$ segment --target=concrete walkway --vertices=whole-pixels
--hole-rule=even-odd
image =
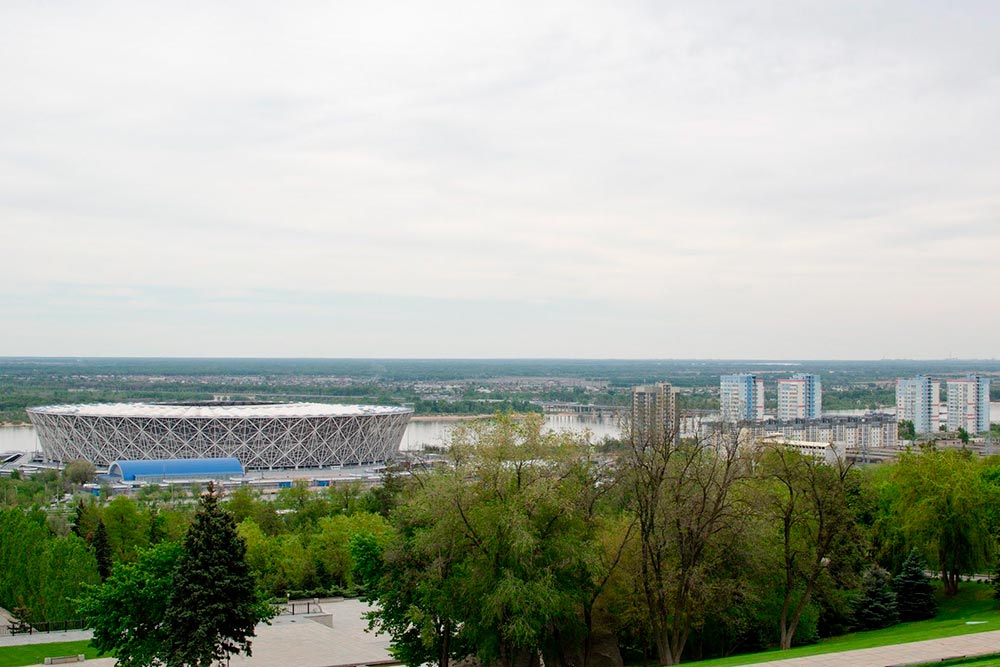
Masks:
[[[40,633],[9,635],[0,636],[0,647],[61,642],[68,642],[86,640],[92,639],[92,630],[71,630],[67,631],[44,633]]]
[[[982,655],[1000,652],[1000,631],[990,631],[966,635],[872,648],[794,658],[780,659],[743,666],[751,667],[883,667],[941,660],[947,658]]]

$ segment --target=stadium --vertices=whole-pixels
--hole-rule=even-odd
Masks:
[[[388,461],[396,456],[412,410],[398,407],[237,401],[210,402],[87,404],[35,407],[26,410],[36,429],[45,461],[64,463],[81,458],[104,468],[119,460],[214,458],[235,457],[249,470],[264,470],[366,465]]]

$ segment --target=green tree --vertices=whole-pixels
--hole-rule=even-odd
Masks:
[[[393,633],[393,653],[412,664],[433,659],[443,664],[456,653],[456,646],[474,647],[482,659],[508,666],[535,659],[542,650],[583,640],[586,632],[582,609],[596,582],[591,570],[598,544],[587,504],[593,504],[594,490],[602,488],[585,443],[571,434],[544,432],[542,419],[534,416],[517,419],[504,415],[455,428],[449,454],[452,464],[421,475],[393,513],[398,537],[382,554],[383,575],[369,588],[379,605],[374,621]]]
[[[965,428],[961,427],[958,430],[958,436],[963,445],[968,445],[970,441],[970,434]]]
[[[84,540],[74,535],[58,538],[53,538],[48,540],[40,561],[34,564],[42,573],[40,584],[37,590],[35,609],[38,617],[51,622],[78,618],[76,601],[84,592],[88,586],[96,584],[100,581],[94,556]]]
[[[167,655],[166,647],[170,644],[169,632],[163,621],[171,595],[177,563],[182,554],[182,548],[176,543],[162,542],[153,548],[141,551],[136,562],[119,564],[104,584],[91,589],[81,601],[80,611],[94,632],[91,644],[102,653],[114,653],[119,667],[148,667],[165,664]]]
[[[898,438],[902,440],[914,440],[916,437],[915,427],[913,421],[909,420],[899,420],[897,428]]]
[[[256,505],[260,502],[259,497],[259,492],[249,487],[239,487],[229,494],[224,505],[227,510],[233,515],[235,521],[238,525],[248,518],[253,517],[256,510]]]
[[[323,572],[326,580],[322,583],[327,586],[334,584],[350,587],[353,583],[353,571],[354,565],[350,548],[351,538],[362,533],[374,536],[381,545],[386,544],[392,533],[392,528],[388,521],[380,515],[361,512],[349,516],[337,515],[319,519],[317,527],[319,531],[313,536],[309,546],[309,551],[318,571]]]
[[[132,499],[126,496],[116,496],[104,509],[102,518],[107,531],[113,557],[116,562],[131,562],[135,560],[137,551],[149,545],[149,530],[144,516],[140,513],[136,504]]]
[[[391,468],[387,468],[382,475],[381,483],[371,489],[360,499],[366,511],[377,513],[388,519],[391,512],[401,501],[401,493],[404,486],[402,477],[391,470]]]
[[[933,618],[937,612],[937,602],[934,595],[933,585],[926,573],[927,564],[916,548],[913,548],[903,563],[901,571],[896,576],[893,581],[893,588],[896,595],[898,612],[901,620],[905,622],[923,620]]]
[[[479,649],[480,657],[509,666],[533,659],[542,650],[551,663],[564,647],[582,644],[588,638],[583,613],[601,579],[594,575],[596,556],[601,551],[593,508],[610,479],[592,458],[587,442],[574,435],[543,430],[544,420],[539,414],[516,419],[505,415],[456,428],[449,452],[455,466],[424,487],[430,493],[423,498],[431,520],[439,518],[420,538],[437,542],[456,536],[460,552],[441,554],[453,560],[455,576],[447,577],[445,589],[458,603],[457,614],[462,624],[459,637]],[[438,545],[423,541],[425,554],[440,554]]]
[[[320,518],[330,513],[330,505],[325,494],[319,494],[310,488],[308,480],[296,480],[291,487],[279,490],[277,497],[274,502],[274,507],[291,511],[284,518],[287,525],[293,530],[304,532],[310,532]]]
[[[279,590],[288,593],[288,591],[299,591],[294,595],[302,595],[301,591],[312,588],[317,584],[314,563],[310,557],[304,543],[304,536],[295,533],[278,536],[272,539],[277,549],[279,585]]]
[[[96,473],[96,468],[93,463],[83,459],[76,459],[67,464],[62,473],[64,481],[69,484],[78,486],[92,481]]]
[[[73,533],[89,542],[93,539],[98,520],[100,519],[100,512],[93,501],[92,495],[89,499],[79,498],[75,507],[71,528]]]
[[[904,451],[891,471],[891,500],[884,521],[897,527],[907,545],[916,547],[936,561],[944,585],[945,595],[957,594],[960,575],[983,571],[992,561],[996,541],[991,531],[991,508],[997,497],[997,490],[985,480],[982,464],[968,452],[928,450],[917,453]]]
[[[890,573],[874,564],[866,570],[862,580],[862,586],[860,594],[852,606],[856,628],[860,630],[877,629],[897,624],[900,620],[898,610],[896,596],[892,588]]]
[[[106,528],[102,520],[99,520],[95,531],[92,545],[96,559],[98,572],[102,582],[107,580],[111,574],[113,562],[111,549]]]
[[[246,558],[255,580],[263,590],[276,597],[283,594],[288,587],[281,577],[279,547],[277,540],[266,535],[252,518],[248,517],[238,525],[237,532],[247,545]]]
[[[441,667],[447,667],[451,658],[460,658],[467,654],[458,635],[460,624],[456,621],[446,583],[454,567],[454,559],[450,557],[449,545],[442,545],[436,557],[431,557],[413,543],[419,529],[412,527],[398,535],[396,540],[384,549],[373,534],[359,533],[352,538],[350,547],[357,577],[365,587],[367,599],[377,607],[365,615],[369,622],[369,629],[388,634],[392,639],[390,651],[394,658],[411,667],[436,663]],[[409,522],[400,518],[401,523]]]
[[[50,535],[45,525],[45,516],[40,512],[26,513],[23,509],[14,507],[0,512],[0,605],[8,609],[22,606],[26,608],[26,613],[22,618],[29,621],[46,621],[37,596],[45,574],[38,565],[43,558]]]
[[[234,653],[251,654],[251,642],[256,624],[272,617],[275,611],[257,594],[246,558],[246,545],[238,535],[233,517],[219,506],[214,486],[210,483],[183,543],[183,552],[173,579],[173,586],[163,621],[168,633],[166,663],[170,666],[210,667],[214,662],[227,660]]]

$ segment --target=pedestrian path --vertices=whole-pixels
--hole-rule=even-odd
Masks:
[[[93,634],[91,630],[70,630],[45,633],[34,632],[30,634],[26,633],[0,636],[0,647],[50,643],[89,640]]]
[[[948,658],[971,656],[1000,653],[1000,630],[915,642],[786,659],[780,659],[746,665],[741,667],[883,667],[941,660]]]

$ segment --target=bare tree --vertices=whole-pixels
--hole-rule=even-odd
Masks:
[[[682,439],[675,433],[631,429],[626,426],[627,448],[622,467],[631,508],[638,520],[638,538],[641,544],[640,567],[645,604],[660,664],[669,665],[679,663],[692,627],[708,610],[722,588],[713,578],[715,561],[738,532],[740,506],[735,487],[748,477],[747,450],[741,443],[751,434],[745,429],[724,424],[707,437]]]
[[[803,612],[817,588],[835,565],[835,559],[846,557],[856,546],[854,521],[847,500],[847,483],[850,464],[838,456],[832,464],[828,464],[781,444],[776,444],[762,449],[759,473],[764,485],[763,499],[773,518],[778,522],[781,532],[782,604],[780,620],[780,647],[785,650],[790,647]]]

